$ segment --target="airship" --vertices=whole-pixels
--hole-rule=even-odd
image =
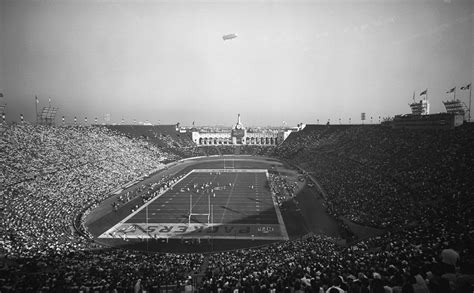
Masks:
[[[237,35],[233,33],[234,34],[227,34],[222,37],[224,41],[233,39],[237,37]]]

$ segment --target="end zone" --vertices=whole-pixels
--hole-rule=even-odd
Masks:
[[[100,238],[143,239],[179,238],[186,239],[207,239],[205,238],[220,239],[259,240],[288,240],[288,235],[284,235],[280,225],[271,225],[267,224],[263,225],[253,224],[249,225],[237,224],[197,224],[193,223],[189,224],[165,223],[126,223],[114,227],[101,235]]]

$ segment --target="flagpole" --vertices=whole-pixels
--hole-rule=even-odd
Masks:
[[[37,108],[38,100],[36,95],[35,98],[35,107],[36,121],[35,119],[36,123],[38,123],[38,115]]]
[[[471,96],[472,90],[472,86],[470,83],[469,89],[470,89],[469,104],[469,122],[471,122]]]

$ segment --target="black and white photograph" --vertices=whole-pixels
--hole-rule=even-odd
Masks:
[[[0,293],[29,292],[114,293],[474,293],[474,118],[471,114],[474,73],[474,1],[463,0],[0,0]]]

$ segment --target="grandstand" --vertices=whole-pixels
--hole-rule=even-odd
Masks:
[[[471,116],[473,74],[474,0],[371,1],[343,0],[264,1],[22,0],[0,0],[0,277],[0,293],[32,292],[106,293],[474,293],[474,123]]]
[[[473,151],[473,125],[467,122],[453,130],[428,129],[422,132],[389,128],[378,125],[308,125],[299,132],[294,132],[278,147],[247,146],[239,148],[243,161],[221,158],[222,154],[236,154],[233,146],[214,147],[216,157],[207,156],[200,167],[192,167],[197,163],[180,156],[192,143],[189,136],[178,135],[173,126],[117,126],[61,127],[24,124],[7,124],[2,141],[2,196],[4,200],[1,241],[2,264],[0,286],[2,292],[67,290],[71,291],[92,290],[103,292],[115,287],[119,292],[131,290],[141,278],[141,286],[148,291],[156,292],[174,287],[183,288],[192,281],[195,289],[206,292],[215,288],[246,288],[250,293],[265,285],[281,293],[288,288],[328,288],[336,283],[349,292],[359,292],[355,288],[374,286],[379,280],[392,289],[416,285],[420,277],[429,292],[467,292],[474,272],[473,231]],[[215,181],[208,176],[198,179],[183,177],[195,168],[214,168],[215,160],[221,157],[220,170],[235,179],[236,170],[259,166],[252,162],[264,153],[270,160],[265,170],[271,171],[272,192],[257,200],[266,202],[272,197],[280,207],[290,240],[264,241],[253,234],[233,235],[233,240],[208,242],[205,237],[158,235],[148,239],[143,234],[114,235],[118,245],[95,237],[94,223],[103,218],[104,227],[114,227],[120,217],[131,215],[126,223],[185,223],[190,219],[205,223],[203,217],[191,214],[210,214],[206,200],[196,195],[190,201],[198,206],[194,209],[188,208],[188,194],[179,205],[169,203],[172,198],[184,194],[187,187]],[[227,209],[223,227],[249,223],[265,213],[236,204],[252,195],[251,182],[246,179],[235,184],[239,192],[232,196],[224,190],[215,192],[219,202],[213,202],[215,217],[224,220],[223,211]],[[194,247],[213,248],[211,253],[196,252],[187,254],[172,253],[173,249],[192,251]],[[298,167],[298,172],[280,168],[283,163]],[[164,209],[171,218],[163,219],[158,209]],[[238,243],[239,237],[249,245],[257,248],[247,248]],[[262,180],[257,189],[268,190]],[[333,280],[330,275],[341,275],[340,281]],[[216,252],[221,245],[226,251]]]

